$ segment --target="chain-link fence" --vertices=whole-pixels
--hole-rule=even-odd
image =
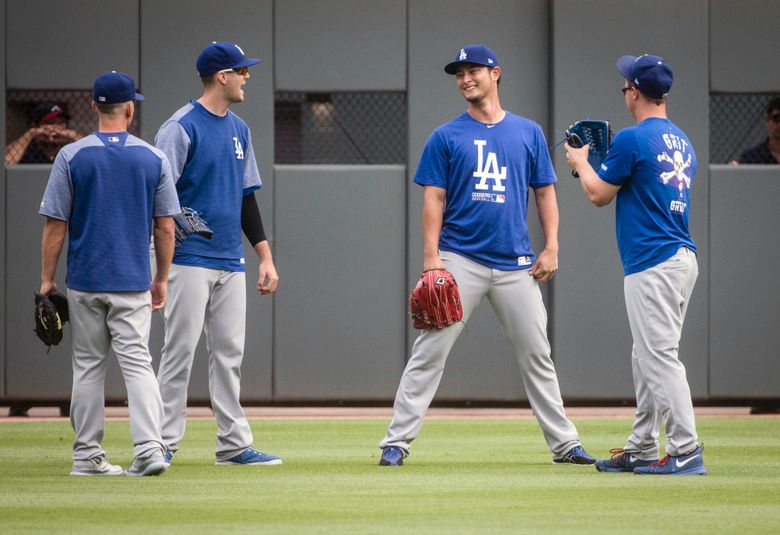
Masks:
[[[278,92],[275,99],[275,162],[285,164],[406,164],[407,140],[407,100],[404,92],[354,92],[324,93]],[[51,163],[61,146],[97,130],[97,117],[90,107],[91,90],[29,90],[9,89],[6,94],[6,165],[29,163]],[[710,158],[712,163],[727,163],[738,158],[743,151],[764,141],[767,136],[765,117],[767,103],[774,95],[766,93],[731,93],[710,95]],[[136,116],[129,130],[137,136],[140,130],[140,107],[136,107]],[[47,123],[57,126],[41,129]]]
[[[6,142],[5,161],[6,165],[33,163],[51,163],[61,147],[97,130],[97,115],[91,110],[92,90],[31,90],[9,89],[6,94]],[[128,130],[137,136],[140,129],[140,107],[137,105],[135,119]]]
[[[275,163],[284,164],[406,164],[407,140],[406,134],[407,114],[406,94],[402,92],[353,92],[323,93],[277,92],[275,98]]]
[[[731,93],[727,94],[710,94],[710,157],[711,163],[727,163],[733,160],[737,160],[744,151],[763,142],[768,136],[765,118],[768,101],[776,95],[764,93]]]

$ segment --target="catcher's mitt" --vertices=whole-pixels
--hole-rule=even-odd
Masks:
[[[63,324],[69,320],[67,298],[54,290],[45,295],[40,294],[36,290],[35,295],[35,327],[34,332],[38,337],[47,347],[47,353],[52,345],[57,345],[61,340],[63,336]]]
[[[588,162],[597,171],[606,157],[606,156],[612,140],[612,132],[608,121],[602,120],[584,120],[576,122],[565,131],[566,140],[572,148],[580,148],[586,144],[589,145]],[[578,177],[579,175],[575,171],[571,171],[573,176]]]
[[[423,272],[409,299],[410,312],[416,329],[430,329],[434,328],[441,329],[462,320],[463,312],[457,284],[450,272],[444,269],[432,269]]]
[[[178,249],[183,241],[193,234],[197,234],[211,240],[213,232],[196,211],[191,208],[186,207],[182,207],[182,212],[173,216],[175,224],[175,248]]]

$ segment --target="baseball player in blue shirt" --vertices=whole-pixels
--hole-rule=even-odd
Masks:
[[[41,295],[56,289],[55,270],[66,234],[68,238],[67,278],[69,315],[72,327],[73,379],[70,415],[76,437],[73,447],[72,476],[121,475],[122,468],[109,463],[101,444],[104,431],[104,384],[109,350],[114,349],[126,384],[134,460],[125,474],[131,476],[159,475],[169,466],[164,460],[164,445],[161,435],[162,403],[148,348],[152,311],[164,307],[167,294],[167,278],[174,245],[174,224],[171,216],[181,212],[172,177],[169,162],[162,152],[127,132],[135,111],[135,100],[143,100],[130,76],[114,71],[101,75],[94,83],[92,108],[98,113],[99,131],[62,148],[55,159],[39,213],[46,216],[42,248]],[[149,242],[154,237],[157,275],[150,281]]]
[[[554,185],[556,178],[542,130],[536,123],[502,109],[497,91],[502,71],[495,53],[483,44],[463,47],[443,70],[454,76],[457,87],[469,105],[466,112],[435,130],[424,148],[414,181],[424,188],[423,214],[424,269],[448,269],[453,275],[459,288],[463,311],[463,320],[447,328],[422,331],[416,341],[395,397],[393,418],[383,441],[380,465],[401,466],[421,428],[426,411],[438,387],[449,352],[483,297],[489,298],[506,338],[514,349],[529,400],[556,464],[591,464],[596,461],[583,450],[575,426],[566,418],[547,336],[546,313],[538,282],[549,281],[558,267],[558,210]],[[537,258],[532,250],[528,234],[526,212],[529,187],[533,193],[547,245]]]
[[[245,265],[242,240],[242,230],[260,259],[257,289],[262,295],[276,291],[278,277],[253,192],[262,186],[248,125],[228,109],[230,105],[244,101],[243,87],[250,77],[249,67],[261,61],[247,56],[239,46],[226,42],[213,42],[202,51],[195,65],[205,88],[200,98],[185,105],[160,127],[154,142],[169,158],[181,205],[198,211],[214,232],[210,241],[200,236],[191,236],[176,250],[170,275],[170,299],[164,311],[165,339],[158,376],[165,411],[162,433],[168,449],[166,456],[171,459],[184,435],[188,384],[195,350],[204,327],[209,357],[209,389],[218,428],[216,455],[216,464],[270,465],[283,463],[281,458],[252,449],[252,433],[240,403],[240,369],[244,352],[246,312]]]
[[[698,274],[696,248],[689,231],[690,193],[697,167],[696,154],[687,135],[666,117],[666,98],[672,86],[673,74],[671,67],[659,56],[645,54],[638,57],[627,55],[618,59],[617,68],[624,79],[623,92],[626,106],[637,124],[618,133],[600,169],[594,170],[587,161],[588,146],[576,149],[566,144],[567,161],[579,175],[583,191],[596,206],[606,206],[616,197],[616,227],[618,247],[624,268],[624,294],[633,341],[632,364],[637,404],[637,411],[631,435],[623,448],[612,449],[612,459],[596,461],[598,471],[664,475],[707,474],[697,436],[691,395],[684,366],[677,355],[685,315]],[[666,456],[659,460],[659,428],[664,419],[666,423]]]

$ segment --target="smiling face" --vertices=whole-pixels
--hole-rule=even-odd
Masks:
[[[628,110],[635,119],[637,118],[637,114],[636,110],[637,104],[639,100],[639,93],[636,87],[634,86],[625,79],[623,86],[621,90],[624,96],[625,104]]]
[[[245,97],[244,96],[243,86],[250,77],[248,69],[244,68],[238,72],[235,70],[220,71],[217,75],[224,81],[224,95],[227,101],[232,104],[235,103],[243,102]]]
[[[469,103],[478,104],[487,97],[496,95],[498,80],[500,77],[500,67],[491,68],[476,64],[467,63],[459,67],[455,74],[456,83],[458,88],[463,96]]]

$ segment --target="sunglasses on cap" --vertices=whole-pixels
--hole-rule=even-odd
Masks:
[[[249,68],[247,67],[239,67],[241,68],[225,69],[217,72],[222,73],[234,72],[239,75],[243,76],[247,75],[249,72]]]

